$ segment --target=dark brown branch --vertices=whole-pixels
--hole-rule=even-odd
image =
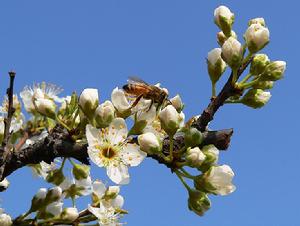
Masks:
[[[86,144],[76,144],[70,137],[67,131],[57,126],[46,138],[38,142],[33,145],[21,150],[17,151],[9,152],[2,177],[0,179],[1,180],[8,176],[12,173],[18,169],[23,167],[29,164],[36,164],[42,161],[49,163],[53,162],[54,159],[58,157],[71,157],[76,159],[85,164],[89,164]],[[226,130],[203,132],[204,138],[203,144],[213,144],[221,150],[225,150],[228,146],[232,133],[232,129],[228,129]],[[181,135],[175,139],[174,146],[175,156],[177,151],[184,146],[184,139]],[[165,162],[163,159],[162,159],[157,156],[148,156],[154,159],[170,168],[175,167]],[[167,153],[169,149],[169,140],[165,138],[164,145],[164,152]]]
[[[11,71],[10,73],[9,71],[10,83],[8,90],[7,88],[8,105],[7,116],[4,121],[5,126],[4,131],[4,136],[2,145],[3,147],[7,145],[10,137],[10,132],[9,134],[12,118],[15,111],[15,110],[13,106],[13,90],[14,86],[15,72]]]
[[[202,132],[205,131],[207,126],[209,122],[213,120],[214,115],[217,111],[224,103],[229,97],[242,94],[242,90],[241,90],[232,83],[233,72],[230,76],[223,88],[217,96],[217,97],[213,98],[207,107],[202,113],[198,120],[192,125],[196,128]],[[239,69],[237,73],[237,79],[241,76],[244,71],[251,62],[253,58],[252,57],[242,65]]]

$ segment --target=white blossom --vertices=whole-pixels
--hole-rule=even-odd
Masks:
[[[245,33],[244,37],[246,41],[248,48],[250,52],[254,53],[260,50],[269,42],[269,38],[270,34],[268,28],[267,28],[263,26],[259,23],[255,23],[255,24],[250,25]]]
[[[152,154],[160,151],[162,147],[161,146],[160,139],[154,134],[150,132],[147,132],[143,134],[138,136],[138,142],[141,150],[147,153]]]
[[[233,37],[229,37],[224,43],[222,46],[222,57],[225,62],[231,67],[233,68],[237,68],[239,66],[243,56],[243,48],[240,42],[234,38]]]
[[[207,188],[209,191],[215,194],[222,195],[227,195],[235,191],[236,187],[232,184],[232,180],[234,176],[234,173],[230,167],[231,166],[226,165],[222,165],[220,166],[212,166],[209,171],[207,171],[204,175],[205,180],[208,185]]]
[[[128,166],[137,166],[142,162],[146,155],[146,153],[141,151],[138,145],[125,142],[128,134],[127,126],[123,118],[115,118],[112,122],[107,128],[99,130],[90,125],[86,125],[86,135],[88,142],[88,153],[90,158],[94,163],[100,167],[105,167],[107,170],[107,174],[110,179],[114,182],[118,184],[125,184],[129,183]]]
[[[79,215],[78,211],[76,207],[70,207],[63,209],[63,211],[61,213],[61,219],[65,220],[63,221],[71,222],[75,221],[78,217]]]
[[[202,151],[201,151],[199,147],[194,147],[196,148],[191,148],[187,150],[186,156],[186,160],[188,164],[192,167],[200,167],[201,165],[204,161],[205,160],[205,156]]]
[[[120,225],[119,222],[119,218],[122,216],[118,213],[116,213],[114,208],[112,207],[108,207],[108,208],[103,205],[100,205],[100,208],[93,207],[89,205],[88,209],[96,218],[97,216],[99,226],[116,226]]]
[[[168,133],[172,135],[174,135],[179,127],[180,127],[180,123],[183,121],[182,118],[183,116],[179,114],[176,110],[172,105],[169,105],[163,109],[159,114],[158,116],[162,124],[162,128]]]
[[[0,225],[3,226],[11,226],[13,223],[11,217],[7,214],[4,213],[3,209],[0,209]]]
[[[98,91],[99,90],[91,88],[87,88],[83,90],[79,98],[79,105],[86,115],[91,116],[93,114],[97,107],[99,102],[99,98]]]

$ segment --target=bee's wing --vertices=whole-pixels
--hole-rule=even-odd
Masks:
[[[141,84],[149,86],[150,85],[146,83],[146,82],[139,78],[134,76],[130,76],[127,81],[128,81],[128,84]]]

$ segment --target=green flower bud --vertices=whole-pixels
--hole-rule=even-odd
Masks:
[[[191,189],[189,192],[188,204],[188,208],[195,213],[200,216],[203,216],[206,211],[210,209],[211,205],[210,201],[206,194],[202,192],[197,190]]]
[[[189,128],[185,131],[184,138],[185,146],[188,147],[193,147],[197,146],[201,144],[203,140],[203,136],[201,132],[195,128]]]
[[[260,89],[265,90],[273,88],[274,82],[275,81],[260,81],[258,82],[252,86],[254,89]]]
[[[250,69],[250,73],[253,75],[258,75],[264,72],[265,69],[270,62],[270,61],[267,55],[265,54],[256,54],[251,63]]]
[[[47,182],[54,184],[58,186],[59,185],[64,181],[65,177],[62,171],[63,170],[57,169],[50,171],[47,176],[46,179]]]
[[[72,172],[76,180],[86,179],[90,174],[90,167],[86,165],[80,164],[75,164],[74,163]]]
[[[221,48],[215,48],[208,53],[207,62],[208,72],[211,80],[214,85],[219,79],[224,72],[226,68],[226,64],[224,60],[222,59],[221,55],[222,51]]]
[[[281,79],[282,79],[284,73],[286,68],[286,62],[282,61],[274,61],[267,65],[266,69],[264,71],[260,77],[260,81],[275,81]]]
[[[170,99],[170,101],[177,111],[177,112],[181,112],[183,110],[184,106],[184,105],[181,99],[180,95],[177,94],[176,96]]]
[[[230,36],[231,32],[232,25],[234,21],[234,15],[230,10],[230,9],[225,6],[220,6],[214,10],[214,19],[215,23],[224,33],[227,37]]]
[[[270,92],[265,92],[264,90],[258,89],[250,89],[243,97],[241,101],[241,103],[242,103],[248,106],[257,109],[255,108],[260,108],[262,107],[268,102],[271,97],[271,96]]]

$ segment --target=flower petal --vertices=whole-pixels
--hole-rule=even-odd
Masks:
[[[107,174],[110,179],[117,184],[128,184],[129,182],[130,177],[128,173],[128,169],[126,165],[122,163],[116,164],[118,163],[111,163],[107,168]]]
[[[136,166],[140,164],[143,161],[147,154],[145,152],[141,151],[138,145],[136,144],[134,144],[126,143],[121,150],[121,157],[122,159],[127,165],[132,166]]]
[[[104,164],[102,160],[99,155],[99,150],[95,148],[89,147],[88,148],[88,153],[89,157],[97,166],[102,167],[104,166]]]
[[[115,199],[111,200],[111,203],[112,207],[121,209],[123,207],[124,203],[124,199],[121,195],[117,195]]]
[[[113,91],[111,95],[111,99],[113,104],[115,107],[119,112],[123,112],[129,109],[130,107],[130,105],[127,99],[123,90],[120,89],[119,90],[117,86]]]
[[[127,138],[128,130],[127,131],[127,126],[124,119],[122,118],[115,118],[109,125],[107,137],[106,137],[111,144],[117,144],[123,141]]]
[[[86,127],[86,136],[89,146],[92,147],[96,145],[102,144],[102,142],[101,131],[98,129],[89,124]]]
[[[104,183],[101,181],[95,181],[93,184],[93,192],[100,198],[102,198],[106,191],[106,187]]]

